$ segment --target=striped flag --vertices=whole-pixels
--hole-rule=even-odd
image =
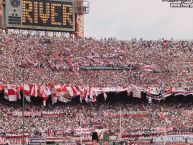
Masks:
[[[4,98],[9,101],[17,101],[17,100],[20,96],[20,92],[17,90],[15,85],[13,85],[7,84],[4,89]]]

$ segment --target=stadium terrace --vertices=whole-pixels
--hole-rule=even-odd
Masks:
[[[69,100],[76,96],[81,96],[82,99],[88,101],[90,99],[94,101],[98,95],[113,92],[127,92],[129,95],[131,92],[134,97],[141,97],[141,93],[146,93],[148,97],[152,99],[163,100],[167,97],[173,95],[193,95],[193,90],[192,86],[193,82],[192,75],[193,70],[192,55],[193,41],[171,41],[167,40],[151,41],[130,41],[104,40],[87,39],[65,38],[36,37],[11,34],[2,34],[0,44],[1,50],[0,57],[1,63],[1,90],[5,92],[5,99],[12,101],[20,98],[18,92],[22,91],[29,102],[30,96],[40,96],[45,102],[50,96],[54,99],[53,103],[65,99]],[[81,69],[83,68],[98,68],[96,69]]]
[[[193,63],[192,59],[193,45],[193,41],[181,41],[167,40],[147,41],[141,40],[121,41],[109,39],[77,38],[60,36],[59,38],[55,38],[46,36],[32,36],[28,34],[6,34],[2,33],[0,39],[0,110],[2,118],[0,121],[0,139],[11,142],[9,144],[22,144],[23,134],[26,144],[28,141],[35,142],[34,136],[42,135],[39,141],[53,141],[65,143],[69,141],[74,141],[74,143],[92,144],[92,133],[97,132],[100,140],[104,140],[110,142],[119,141],[122,139],[129,143],[148,144],[156,143],[164,144],[164,135],[167,142],[176,142],[176,144],[192,144],[192,123],[193,109],[192,98],[193,90],[192,86],[193,82]]]

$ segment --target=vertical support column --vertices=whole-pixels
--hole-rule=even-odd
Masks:
[[[76,36],[80,37],[84,37],[84,17],[83,13],[76,13],[76,27],[75,25],[76,29]],[[83,0],[76,0],[76,6],[77,8],[77,5],[80,10],[81,11],[82,11],[83,5]]]
[[[76,18],[77,20],[77,27],[76,25],[77,35],[80,37],[84,37],[84,18],[83,14],[77,14]]]
[[[3,5],[2,0],[0,0],[0,27],[1,31],[3,27]]]

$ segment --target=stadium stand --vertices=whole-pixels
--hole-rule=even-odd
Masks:
[[[55,38],[51,37],[9,34],[2,34],[0,37],[0,83],[1,100],[0,107],[1,111],[0,128],[0,132],[3,133],[2,137],[8,138],[14,135],[22,134],[22,127],[23,123],[21,101],[24,96],[28,103],[25,106],[25,128],[26,138],[36,131],[38,131],[49,137],[69,137],[80,138],[80,132],[84,132],[85,136],[83,138],[91,138],[90,134],[98,129],[98,133],[102,139],[105,132],[109,130],[109,136],[117,138],[120,137],[132,141],[143,139],[149,142],[153,137],[157,137],[165,135],[185,135],[186,141],[187,142],[192,140],[187,138],[193,134],[193,115],[192,98],[193,90],[192,86],[193,82],[193,62],[192,57],[193,45],[193,41],[179,41],[169,40],[147,41],[141,40],[121,41],[112,39],[96,40],[92,38]],[[184,95],[185,103],[180,102],[176,103],[172,101],[167,104],[167,99],[179,100],[177,95]],[[45,106],[34,105],[42,99]],[[121,96],[126,98],[123,102],[119,101]],[[73,103],[73,99],[80,101],[83,103]],[[68,102],[72,100],[72,103],[60,104],[60,102]],[[156,104],[152,99],[159,100]],[[114,103],[111,102],[114,95]],[[107,101],[102,103],[100,100]]]

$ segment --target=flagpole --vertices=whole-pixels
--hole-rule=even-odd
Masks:
[[[122,120],[121,113],[122,115],[121,106],[120,109],[120,127],[119,125],[120,129],[120,131],[119,138],[121,142],[121,124]]]
[[[80,141],[81,145],[82,145],[82,124],[80,119],[80,121],[81,133],[80,137]]]
[[[24,115],[25,106],[25,102],[24,98],[25,100],[24,93],[23,91],[22,105],[22,116],[23,122],[22,126],[23,132],[23,140],[22,145],[24,145],[24,128],[25,130],[24,126],[25,124]],[[23,86],[24,89],[24,69],[23,67],[22,72]]]
[[[165,139],[167,135],[167,123],[165,119],[165,137],[163,138],[164,140],[164,145],[166,145],[166,143]]]

